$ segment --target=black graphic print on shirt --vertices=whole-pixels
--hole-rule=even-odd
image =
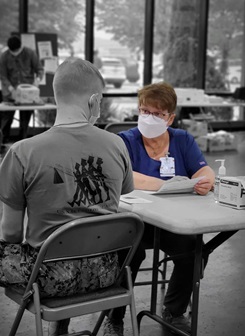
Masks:
[[[75,205],[80,206],[82,202],[86,206],[90,206],[98,204],[110,200],[109,189],[106,183],[106,177],[103,173],[102,166],[103,162],[102,158],[98,157],[96,162],[94,156],[89,156],[87,160],[82,158],[80,163],[76,163],[73,171],[71,176],[75,177],[76,189],[73,196],[73,199],[67,202],[72,208]],[[59,184],[64,182],[58,170],[61,170],[58,168],[54,168],[54,184]],[[66,172],[66,174],[71,175],[70,173]]]
[[[54,184],[59,184],[64,183],[64,182],[60,174],[61,173],[59,173],[57,168],[54,168]]]

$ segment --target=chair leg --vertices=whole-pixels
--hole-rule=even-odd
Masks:
[[[133,296],[132,295],[132,300],[130,301],[132,301],[130,305],[131,319],[132,324],[133,336],[139,336],[139,332],[138,327],[136,311],[135,306],[135,301]]]
[[[100,315],[98,320],[97,321],[92,333],[93,336],[96,336],[99,331],[99,329],[100,329],[104,319],[108,311],[107,309],[106,311],[102,311]]]
[[[10,331],[9,336],[15,336],[20,323],[22,317],[24,313],[27,303],[24,300],[19,307],[18,311],[16,315],[15,319]]]
[[[161,275],[161,281],[159,278],[158,283],[159,284],[161,284],[161,287],[164,291],[166,288],[166,284],[170,281],[166,279],[167,271],[167,267],[168,259],[169,259],[166,253],[164,252],[163,260],[159,261],[159,266],[158,270]],[[152,281],[150,280],[148,281],[136,281],[134,285],[136,288],[136,286],[151,285],[152,283]],[[153,266],[149,267],[140,268],[139,271],[152,271],[152,267]],[[162,265],[162,270],[161,267],[161,263]]]
[[[35,313],[36,331],[36,335],[39,336],[43,336],[43,332],[42,323],[41,313],[40,300],[38,287],[36,283],[33,283],[33,289],[34,291],[33,298],[35,309]]]
[[[128,288],[131,294],[131,302],[130,306],[131,320],[132,324],[133,336],[139,336],[138,326],[137,319],[135,304],[134,294],[132,278],[131,277],[131,272],[130,267],[126,267],[127,275]]]
[[[192,298],[191,296],[189,303],[189,315],[191,318],[192,312]]]
[[[167,271],[167,261],[163,261],[163,267],[161,274],[162,272],[162,278],[163,282],[161,288],[165,290],[167,281],[166,279]],[[164,251],[164,258],[163,260],[167,257],[167,255]]]

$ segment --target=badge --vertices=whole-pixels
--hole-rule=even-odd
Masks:
[[[166,157],[161,157],[160,159],[161,163],[160,170],[160,176],[163,177],[170,177],[175,176],[175,159],[172,157],[168,157],[168,155],[164,156]]]

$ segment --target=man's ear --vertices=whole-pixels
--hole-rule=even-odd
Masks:
[[[99,97],[99,93],[96,93],[92,95],[89,99],[88,104],[90,108],[92,108],[94,104],[95,101],[98,101]]]

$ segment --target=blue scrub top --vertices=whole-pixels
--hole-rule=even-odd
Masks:
[[[208,165],[204,157],[193,136],[181,129],[176,129],[169,127],[168,130],[170,139],[169,152],[169,157],[173,157],[175,160],[175,175],[191,177],[201,168]],[[171,177],[160,177],[160,169],[161,161],[150,158],[145,149],[140,131],[136,127],[129,130],[120,132],[117,134],[124,140],[130,156],[133,171],[141,173],[146,175],[164,179],[165,180]]]

